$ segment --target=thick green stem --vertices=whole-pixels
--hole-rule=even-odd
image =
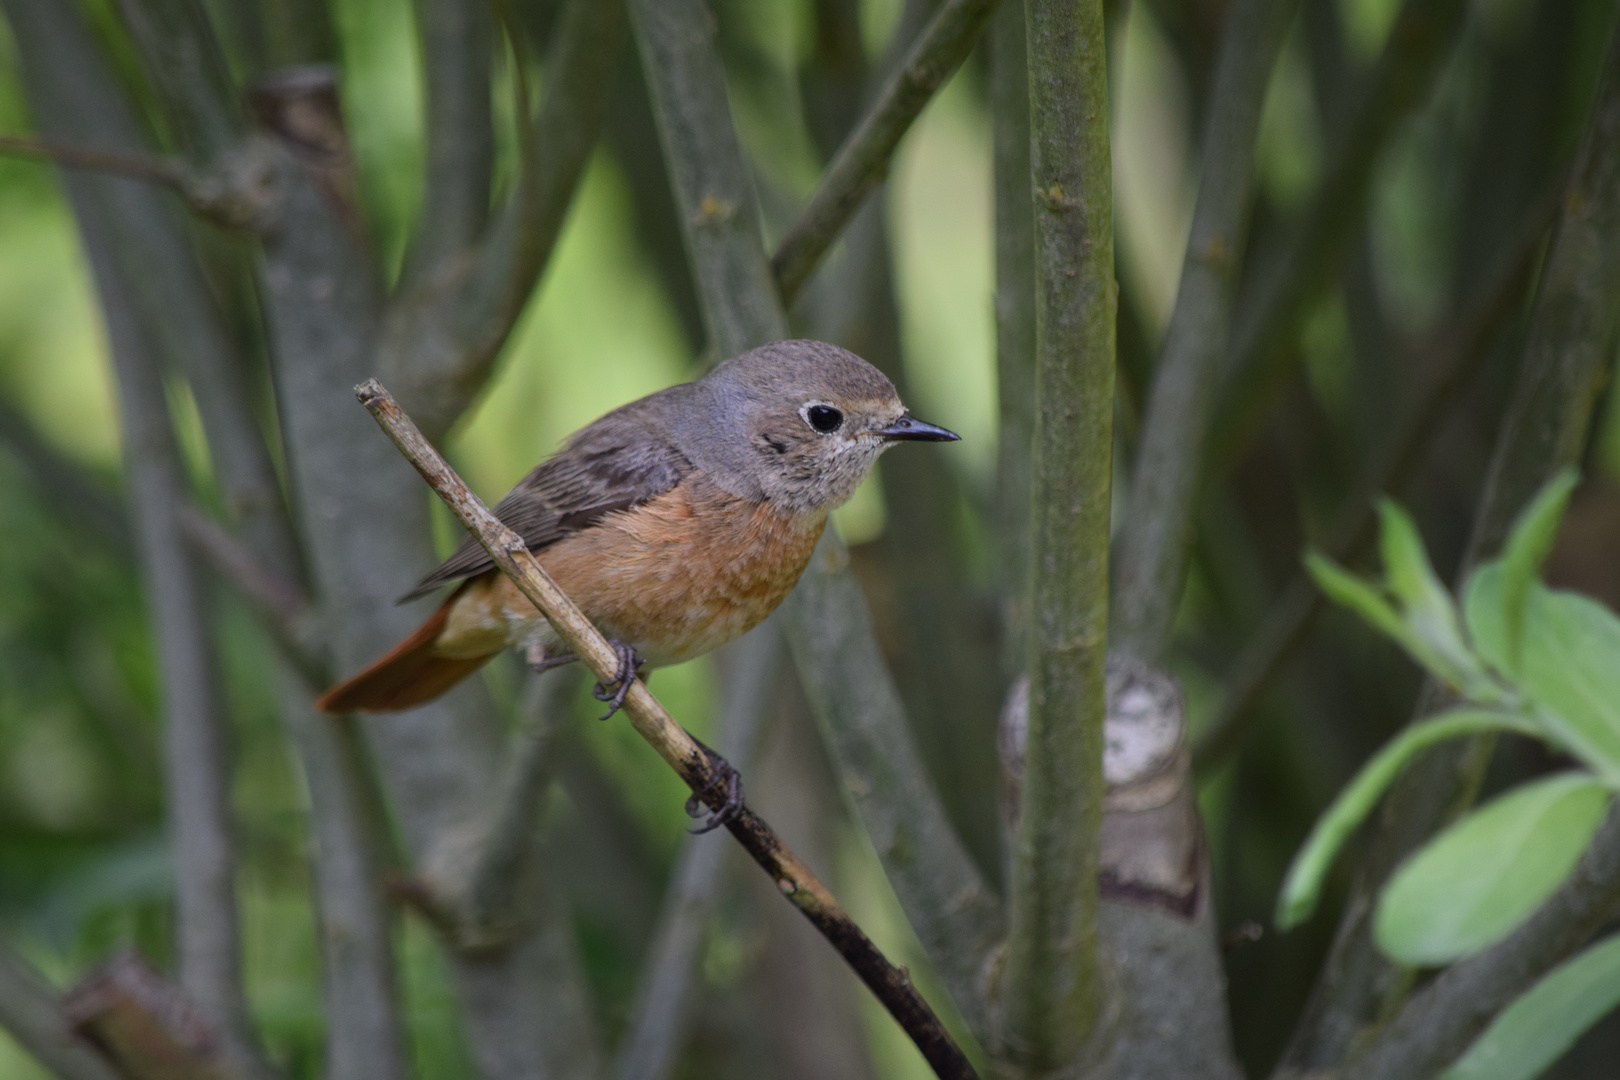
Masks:
[[[1114,394],[1115,290],[1104,22],[1100,1],[1055,6],[1032,0],[1025,6],[1031,111],[1036,263],[1036,417],[1032,492],[1029,651],[1029,725],[1025,784],[1012,868],[1010,935],[1003,994],[1005,1053],[1009,1060],[1039,1073],[1071,1060],[1095,1025],[1100,1003],[1096,957],[1098,836],[1103,794],[1101,762],[1107,632],[1109,509]]]

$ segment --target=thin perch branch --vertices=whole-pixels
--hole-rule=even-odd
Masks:
[[[834,241],[856,212],[866,197],[883,182],[895,147],[933,95],[966,58],[1000,0],[947,0],[920,36],[857,128],[850,134],[823,175],[805,210],[785,235],[770,262],[785,306],[790,305]]]
[[[942,1079],[976,1077],[974,1070],[937,1017],[913,987],[906,972],[888,961],[800,860],[790,852],[762,819],[745,805],[726,825],[742,846],[844,958],[901,1025]],[[518,536],[491,513],[426,440],[376,379],[357,387],[355,393],[395,445],[564,640],[568,647],[600,681],[614,682],[619,665],[618,655],[582,612],[556,585]],[[706,750],[688,735],[639,679],[633,682],[623,704],[634,728],[680,776],[698,798],[719,812],[729,796]]]

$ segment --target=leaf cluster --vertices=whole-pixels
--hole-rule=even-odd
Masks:
[[[1339,850],[1402,771],[1426,750],[1445,740],[1504,732],[1541,740],[1581,766],[1521,785],[1454,822],[1404,862],[1380,896],[1374,924],[1379,947],[1403,965],[1434,968],[1475,955],[1507,937],[1569,878],[1620,789],[1620,618],[1587,596],[1547,587],[1539,578],[1578,476],[1568,468],[1555,475],[1517,519],[1502,553],[1469,573],[1460,605],[1439,581],[1411,516],[1388,499],[1380,505],[1383,580],[1365,581],[1314,551],[1306,556],[1307,568],[1323,592],[1396,642],[1458,697],[1458,705],[1407,727],[1367,763],[1318,821],[1292,864],[1279,898],[1275,921],[1285,930],[1309,918],[1318,902],[1326,872]],[[1610,938],[1559,967],[1508,1008],[1450,1071],[1445,1080],[1506,1080],[1537,1075],[1620,1000],[1620,938]]]

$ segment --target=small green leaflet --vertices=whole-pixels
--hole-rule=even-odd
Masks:
[[[1587,772],[1567,773],[1526,784],[1478,809],[1446,829],[1403,864],[1381,896],[1373,927],[1380,947],[1396,960],[1415,967],[1439,966],[1478,952],[1506,936],[1563,883],[1590,841],[1614,792]]]
[[[1550,590],[1536,583],[1529,594],[1526,616],[1520,676],[1525,695],[1540,707],[1536,713],[1558,741],[1615,788],[1620,791],[1620,620],[1601,604],[1574,593]]]
[[[1560,1058],[1587,1029],[1620,1004],[1620,934],[1600,942],[1556,968],[1502,1012],[1470,1048],[1439,1080],[1532,1080]]]
[[[1405,765],[1424,750],[1444,740],[1502,730],[1535,736],[1540,732],[1523,717],[1491,710],[1462,708],[1437,715],[1406,728],[1371,759],[1319,819],[1290,868],[1279,898],[1275,919],[1279,929],[1287,929],[1307,919],[1316,908],[1325,875],[1339,849],[1370,812]]]

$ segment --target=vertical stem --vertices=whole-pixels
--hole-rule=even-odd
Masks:
[[[1004,637],[1004,667],[1021,670],[1026,656],[1028,557],[1035,395],[1034,229],[1030,195],[1029,87],[1023,5],[1005,4],[991,24],[991,104],[994,138],[995,258],[995,301],[999,430],[995,515],[999,596]]]
[[[1062,5],[1027,0],[1026,20],[1031,112],[1031,175],[1035,190],[1036,404],[1032,492],[1027,771],[1013,861],[1010,934],[1003,1003],[1008,1057],[1036,1071],[1054,1069],[1070,1059],[1093,1028],[1099,1006],[1096,949],[1098,831],[1103,791],[1101,769],[1108,589],[1108,555],[1115,332],[1111,183],[1107,122],[1106,41],[1101,0]]]
[[[964,1014],[978,1033],[986,1033],[976,984],[1001,925],[1000,906],[956,837],[918,759],[897,694],[873,635],[870,618],[842,543],[829,530],[782,611],[782,626],[819,724],[905,911]],[[761,246],[748,176],[734,132],[709,12],[699,0],[631,0],[632,21],[672,181],[690,263],[713,349],[724,357],[782,336],[787,328]]]
[[[117,382],[127,488],[147,605],[158,643],[168,826],[176,878],[176,931],[181,985],[219,1028],[231,1064],[250,1075],[258,1065],[242,982],[240,934],[235,888],[235,854],[229,806],[230,760],[214,651],[199,571],[178,528],[184,472],[170,423],[161,366],[151,326],[141,318],[139,254],[124,223],[143,192],[137,183],[75,173],[64,177],[101,303]],[[23,74],[35,121],[44,133],[71,141],[127,149],[135,126],[92,43],[70,10],[47,0],[9,0],[5,11],[28,63]]]
[[[696,278],[709,345],[722,358],[786,336],[786,321],[759,235],[758,208],[732,120],[714,37],[713,16],[700,0],[630,0],[633,26],[677,203],[681,211],[688,258]]]
[[[1117,552],[1113,635],[1116,647],[1153,665],[1168,643],[1185,578],[1205,440],[1217,397],[1215,392],[1229,334],[1233,295],[1243,252],[1260,115],[1269,76],[1298,0],[1235,0],[1225,29],[1204,136],[1204,169],[1175,305],[1145,415]]]

